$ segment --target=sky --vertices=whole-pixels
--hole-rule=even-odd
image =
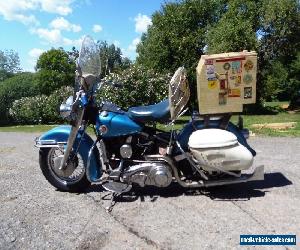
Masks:
[[[156,11],[161,10],[161,4],[165,3],[165,0],[0,0],[0,50],[14,50],[19,54],[21,67],[24,71],[33,71],[38,57],[41,53],[52,48],[62,47],[68,51],[74,46],[79,49],[82,38],[86,35],[90,35],[96,40],[106,41],[111,44],[112,43],[121,48],[122,54],[134,60],[136,56],[136,46],[139,41],[142,34],[152,24],[151,19],[151,15]]]

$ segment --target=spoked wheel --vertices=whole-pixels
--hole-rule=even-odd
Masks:
[[[86,168],[84,161],[79,153],[75,154],[72,151],[68,160],[66,169],[62,170],[59,169],[60,165],[63,155],[63,150],[59,148],[41,148],[39,157],[40,167],[44,176],[49,182],[52,185],[61,191],[77,192],[81,192],[90,185],[89,181],[87,180],[85,172]]]

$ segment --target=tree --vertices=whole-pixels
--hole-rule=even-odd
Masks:
[[[259,70],[257,80],[257,99],[276,98],[280,96],[288,96],[292,84],[296,89],[297,81],[288,81],[292,77],[291,63],[295,60],[300,49],[300,4],[298,0],[212,0],[205,1],[197,0],[184,0],[176,3],[165,3],[160,11],[153,14],[152,19],[153,24],[143,36],[137,48],[138,54],[137,63],[162,72],[173,72],[178,66],[183,65],[187,67],[191,85],[195,85],[195,68],[202,54],[207,53],[219,53],[231,51],[256,50],[259,57],[258,66]],[[280,66],[285,67],[287,74],[282,74],[279,80],[274,78],[279,74],[271,72]]]
[[[20,62],[19,58],[18,53],[14,52],[13,50],[9,50],[3,51],[0,50],[0,81],[3,81],[8,78],[12,76],[14,75],[12,74],[19,72],[20,70]]]
[[[257,46],[256,31],[259,25],[257,21],[257,17],[258,1],[248,0],[233,0],[227,2],[226,7],[227,11],[223,14],[219,21],[209,26],[206,39],[208,47],[208,53],[220,53],[236,51],[250,50],[256,50]]]
[[[55,90],[63,86],[73,86],[74,82],[76,65],[75,64],[74,57],[69,54],[61,48],[57,49],[52,49],[48,51],[43,53],[39,58],[36,65],[38,87],[41,94],[49,95]]]
[[[10,121],[9,113],[9,109],[14,101],[19,99],[23,97],[32,96],[36,95],[38,92],[36,86],[36,78],[35,74],[27,72],[28,73],[19,73],[12,77],[3,81],[0,87],[0,124],[8,124]]]
[[[218,21],[222,12],[224,11],[224,1],[220,0],[209,0],[205,1],[199,0],[186,0],[181,2],[169,3],[164,4],[161,10],[152,14],[152,26],[149,27],[147,33],[142,35],[141,41],[137,47],[137,63],[160,72],[174,73],[178,67],[183,66],[187,67],[191,92],[191,104],[195,106],[196,96],[196,78],[195,69],[202,54],[205,54],[206,42],[206,36],[208,25]]]
[[[100,49],[101,67],[101,76],[103,77],[108,74],[111,73],[127,68],[130,66],[131,62],[127,57],[122,57],[122,54],[121,49],[113,44],[109,44],[105,41],[98,41],[99,51]]]
[[[216,22],[220,17],[223,7],[223,1],[213,0],[204,1],[198,0],[188,0],[181,2],[169,3],[163,4],[161,11],[155,12],[152,17],[152,26],[149,27],[147,33],[142,36],[141,41],[137,48],[138,57],[137,58],[137,63],[142,64],[147,67],[154,69],[160,72],[173,72],[179,67],[183,65],[186,67],[195,69],[200,57],[204,53],[206,45],[205,37],[208,25]]]

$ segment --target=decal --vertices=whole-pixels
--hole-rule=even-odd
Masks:
[[[236,88],[237,89],[229,89],[228,97],[240,97],[241,96],[241,92],[240,89]]]
[[[252,98],[252,87],[245,87],[244,90],[244,99],[248,99]]]
[[[253,76],[249,74],[246,74],[243,78],[244,83],[246,84],[250,84],[253,80]]]
[[[230,63],[226,62],[223,66],[224,70],[228,71],[231,67]]]
[[[241,62],[239,61],[233,61],[231,65],[232,70],[232,74],[237,74],[241,73]]]
[[[108,130],[107,126],[103,125],[101,125],[99,129],[99,130],[101,134],[105,134],[109,131]]]
[[[247,72],[253,69],[254,65],[252,61],[251,60],[247,60],[245,64],[244,63],[244,67]]]
[[[219,93],[219,105],[226,105],[227,104],[227,100],[226,93]]]
[[[221,90],[225,90],[226,88],[226,80],[225,79],[221,79],[220,82],[220,88]]]
[[[205,61],[205,65],[213,65],[213,60],[211,59],[206,59]]]
[[[241,77],[242,76],[238,75],[235,80],[235,86],[237,86],[241,84]]]
[[[207,79],[210,80],[216,79],[215,68],[215,66],[213,65],[207,65],[206,67],[206,71]]]
[[[213,89],[217,88],[217,80],[216,79],[214,80],[208,80],[208,87],[209,89]]]

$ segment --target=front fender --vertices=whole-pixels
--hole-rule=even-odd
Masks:
[[[74,149],[77,149],[78,145],[79,145],[78,151],[84,163],[85,167],[89,166],[89,171],[90,176],[89,180],[96,180],[100,178],[102,174],[101,170],[101,166],[98,149],[95,147],[92,153],[89,158],[89,151],[92,146],[94,142],[92,138],[88,134],[84,133],[78,133],[73,146]],[[36,144],[35,146],[39,148],[48,147],[54,147],[65,146],[67,143],[69,135],[71,130],[71,126],[67,125],[63,125],[54,128],[48,131],[35,140]]]

